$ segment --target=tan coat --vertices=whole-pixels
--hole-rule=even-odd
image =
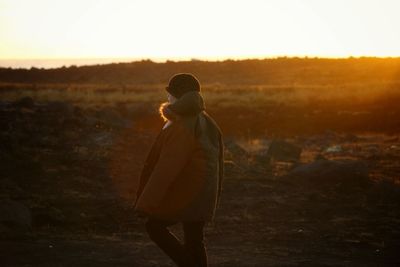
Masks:
[[[135,209],[156,218],[180,221],[212,220],[220,197],[222,181],[224,173],[223,161],[224,157],[224,149],[222,133],[215,121],[206,113],[203,99],[200,93],[192,91],[185,94],[173,104],[164,103],[160,108],[161,114],[173,123],[161,130],[148,154],[141,174]]]

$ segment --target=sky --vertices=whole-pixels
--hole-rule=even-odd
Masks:
[[[0,59],[56,59],[89,58],[122,58],[164,60],[200,59],[215,60],[230,58],[234,59],[291,56],[345,57],[352,56],[400,56],[400,1],[394,0],[204,0],[197,1],[187,0],[9,0],[0,0]]]

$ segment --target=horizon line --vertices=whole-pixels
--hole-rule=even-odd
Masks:
[[[6,58],[0,57],[0,60],[4,61],[7,60],[69,60],[102,59],[122,59],[143,60],[160,61],[158,60],[167,61],[185,61],[196,60],[209,61],[232,60],[261,59],[289,58],[322,58],[335,59],[358,58],[400,58],[400,55],[392,55],[388,56],[378,55],[341,55],[343,56],[335,55],[330,56],[328,55],[315,55],[311,54],[291,55],[282,55],[260,56],[224,56],[218,57],[214,56],[204,57],[187,56],[179,57],[156,57],[152,56],[134,57],[125,56],[107,57],[31,57],[21,58],[17,57],[13,58],[12,57]]]
[[[67,67],[75,66],[78,67],[85,66],[102,65],[124,63],[131,63],[143,61],[150,61],[156,63],[179,62],[201,61],[206,62],[240,61],[253,60],[259,60],[280,59],[284,58],[289,59],[330,59],[334,60],[345,59],[364,59],[368,58],[381,59],[393,59],[400,58],[400,56],[379,56],[369,55],[355,56],[351,55],[345,56],[328,56],[306,55],[277,55],[275,56],[267,56],[259,57],[255,56],[243,57],[166,57],[87,57],[67,57],[54,58],[56,57],[48,58],[0,58],[0,63],[0,68],[27,69],[32,68],[38,68],[47,69]],[[8,62],[5,65],[1,64]]]

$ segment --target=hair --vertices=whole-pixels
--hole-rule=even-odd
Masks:
[[[162,103],[161,103],[158,110],[164,122],[168,121],[168,118],[164,115],[164,111],[166,107],[171,103],[167,102],[164,102]]]

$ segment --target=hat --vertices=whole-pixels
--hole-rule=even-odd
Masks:
[[[187,92],[191,91],[195,91],[200,92],[200,84],[197,78],[193,75],[189,73],[178,73],[171,78],[168,85],[166,89],[170,94],[177,98],[179,98],[184,94]]]

